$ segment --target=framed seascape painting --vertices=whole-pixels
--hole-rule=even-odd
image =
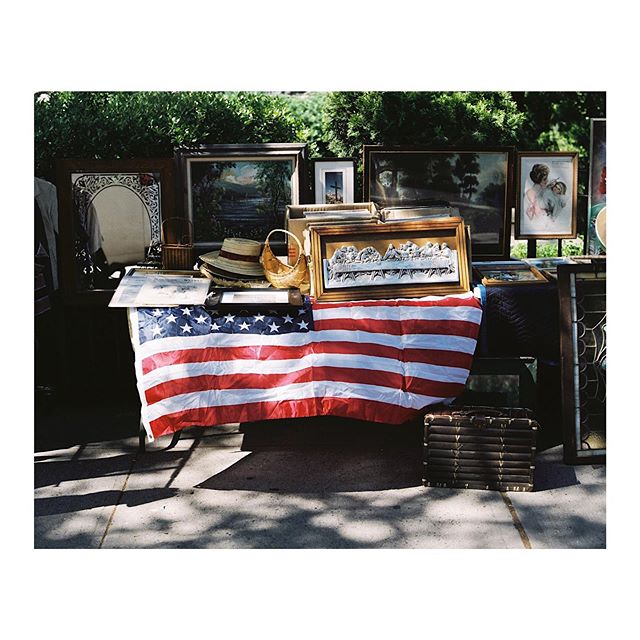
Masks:
[[[314,196],[313,200],[315,204],[329,205],[355,203],[355,160],[348,158],[328,158],[312,160],[313,170],[313,180]]]
[[[312,284],[316,300],[333,301],[413,297],[461,293],[469,290],[469,266],[467,256],[464,223],[460,217],[378,224],[348,224],[311,226]]]
[[[363,200],[375,202],[380,208],[396,207],[447,206],[457,209],[471,231],[473,258],[481,260],[508,259],[509,255],[513,178],[513,166],[514,148],[504,147],[478,150],[462,149],[441,150],[418,147],[395,147],[364,145],[363,150],[364,176]]]
[[[176,150],[175,155],[183,191],[183,213],[193,224],[194,244],[201,249],[218,249],[226,237],[240,237],[262,241],[272,229],[284,227],[285,206],[299,203],[304,192],[304,163],[306,159],[306,144],[200,145]]]
[[[578,154],[558,152],[522,152],[518,154],[517,169],[517,186],[515,220],[515,238],[520,239],[567,238],[576,238],[577,231]]]
[[[589,194],[586,252],[591,255],[597,255],[606,253],[606,118],[601,118],[591,119],[591,138],[590,161]]]

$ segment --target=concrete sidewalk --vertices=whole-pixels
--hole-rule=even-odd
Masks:
[[[562,446],[555,446],[537,455],[534,493],[503,493],[488,491],[426,488],[421,485],[421,430],[419,425],[395,427],[325,419],[302,421],[282,421],[186,430],[175,447],[169,450],[170,437],[162,438],[140,454],[136,435],[55,448],[41,445],[35,456],[35,548],[527,548],[605,548],[605,467],[601,465],[569,466],[562,464]],[[131,414],[126,429],[131,434]]]

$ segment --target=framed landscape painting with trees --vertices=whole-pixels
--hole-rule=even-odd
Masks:
[[[272,229],[284,227],[284,215],[287,205],[299,204],[304,190],[303,181],[307,144],[293,143],[289,144],[258,144],[202,145],[177,149],[175,154],[183,192],[183,213],[193,224],[194,244],[202,249],[218,249],[226,237],[240,237],[262,241]]]
[[[473,258],[479,260],[508,259],[510,240],[510,216],[512,200],[514,148],[505,147],[477,150],[365,145],[363,149],[364,179],[363,200],[375,202],[379,207],[447,205],[457,208],[471,232]]]

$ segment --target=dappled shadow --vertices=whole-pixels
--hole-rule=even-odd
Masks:
[[[41,498],[35,498],[34,516],[38,517],[56,514],[76,512],[84,510],[121,504],[132,507],[176,496],[177,490],[170,488],[152,488],[140,490],[128,490],[123,493],[119,490],[98,491],[93,493]]]

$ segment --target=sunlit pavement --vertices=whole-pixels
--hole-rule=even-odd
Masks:
[[[48,449],[40,447],[35,456],[35,548],[501,548],[604,548],[606,544],[605,511],[605,465],[565,466],[560,445],[537,454],[534,492],[524,493],[427,488],[421,485],[421,447],[419,427],[397,428],[398,438],[387,425],[384,432],[335,423],[326,428],[291,423],[283,426],[271,423],[186,430],[173,448],[168,448],[172,438],[160,438],[139,452],[137,436]]]

